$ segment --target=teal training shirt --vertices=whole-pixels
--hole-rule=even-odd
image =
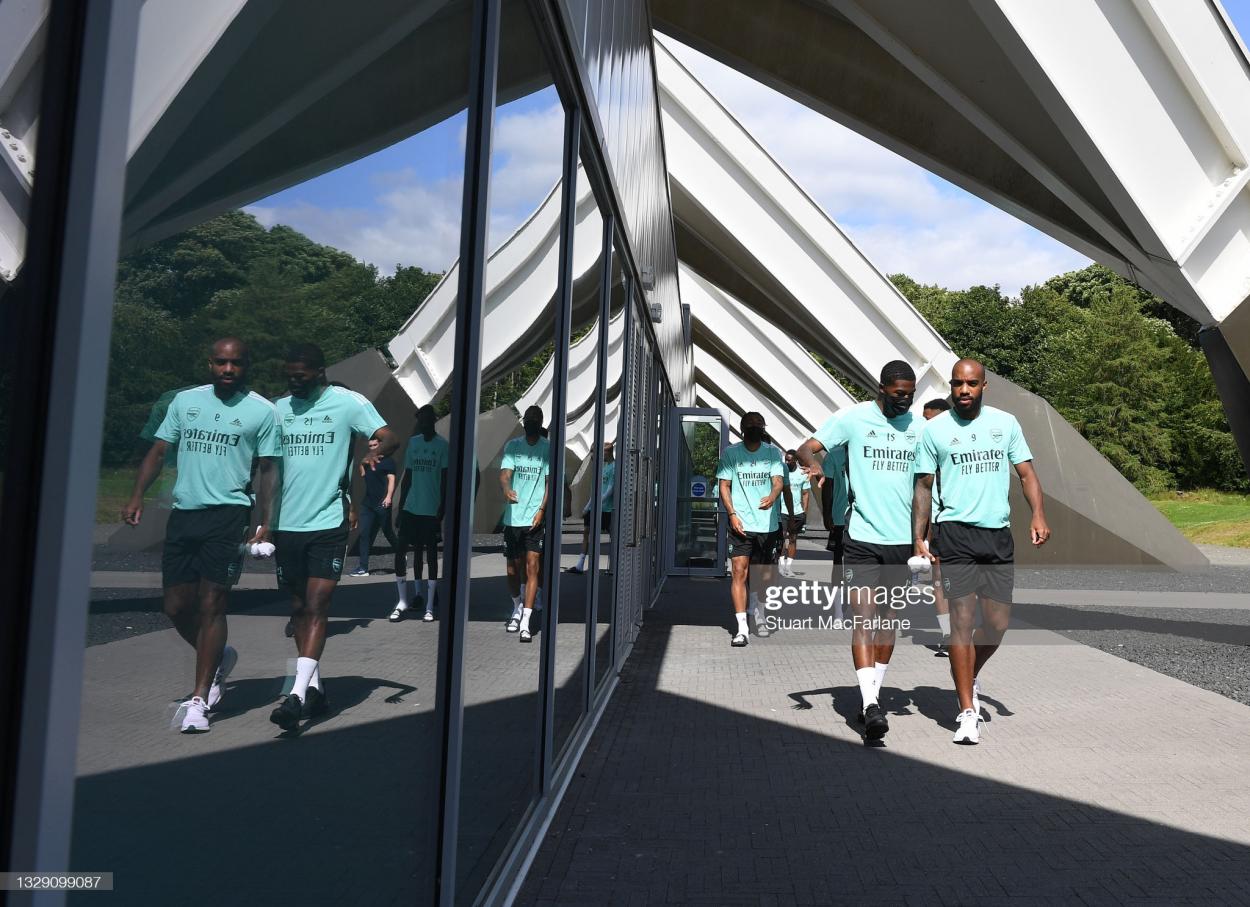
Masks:
[[[1007,527],[1010,522],[1009,490],[1012,466],[1033,459],[1018,422],[1013,415],[990,406],[982,406],[980,413],[972,420],[961,419],[953,410],[942,413],[926,425],[916,464],[917,474],[931,474],[938,470],[940,481],[935,480],[934,494],[938,507],[937,522],[956,522],[992,529]]]
[[[437,516],[442,496],[442,473],[448,466],[448,442],[436,433],[428,442],[423,434],[417,433],[409,440],[405,454],[405,469],[411,474],[411,482],[403,509],[410,514],[422,516]]]
[[[601,513],[611,513],[614,508],[615,462],[603,463],[600,493],[602,502],[601,507]]]
[[[794,516],[799,517],[805,514],[802,503],[802,495],[805,490],[810,491],[810,482],[799,466],[792,471],[787,470],[783,473],[783,478],[789,486]],[[784,495],[778,499],[780,509],[779,514],[783,516],[789,516],[785,511]]]
[[[760,510],[760,501],[772,492],[772,476],[785,477],[784,457],[779,449],[763,442],[755,452],[748,451],[742,442],[730,446],[722,453],[716,474],[717,480],[729,480],[731,484],[731,501],[745,532],[768,533],[776,531],[779,524],[778,509],[775,505],[766,510]]]
[[[252,502],[246,490],[250,480],[254,457],[278,457],[282,455],[277,410],[268,400],[253,392],[238,392],[225,402],[215,394],[212,385],[204,385],[176,393],[153,437],[176,446],[179,452],[172,507],[178,510],[194,510],[221,505],[250,506]]]
[[[909,411],[888,421],[875,401],[866,401],[835,413],[813,436],[829,451],[844,444],[847,452],[848,481],[851,509],[847,532],[853,540],[880,545],[911,544],[911,505],[913,489],[913,466],[922,426],[917,424],[920,420]]]
[[[282,425],[284,458],[281,502],[278,521],[278,530],[303,532],[335,529],[344,523],[344,487],[353,434],[369,438],[386,424],[368,399],[353,391],[331,385],[324,388],[314,401],[289,396],[279,399],[276,404]]]
[[[535,516],[542,504],[550,471],[550,440],[540,436],[532,446],[523,435],[507,442],[500,465],[501,470],[512,470],[510,486],[517,496],[517,502],[505,502],[503,522],[505,526],[531,527]]]
[[[821,489],[822,495],[832,485],[833,500],[832,507],[832,521],[835,526],[846,526],[849,507],[849,493],[847,475],[847,454],[845,446],[838,446],[827,450],[822,466],[826,483]]]

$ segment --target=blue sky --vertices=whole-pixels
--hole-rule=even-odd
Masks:
[[[1000,284],[1007,293],[1088,264],[1088,260],[1033,228],[832,121],[709,58],[669,41],[678,58],[726,105],[885,273],[904,272],[923,282],[959,288],[977,284]],[[465,120],[462,113],[426,131],[337,170],[264,199],[249,208],[265,225],[282,222],[390,272],[399,263],[441,272],[455,259],[458,249]],[[505,105],[497,114],[492,187],[490,237],[493,245],[502,241],[540,202],[559,176],[562,113],[553,87]],[[1250,0],[1222,0],[1242,36],[1250,34]]]

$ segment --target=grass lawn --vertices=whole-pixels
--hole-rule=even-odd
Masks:
[[[110,468],[101,468],[96,501],[96,523],[120,523],[120,513],[130,496],[138,467]],[[175,470],[165,469],[145,495],[145,502],[150,505],[160,494],[169,492],[172,488],[175,476]]]
[[[1233,494],[1204,489],[1185,492],[1169,492],[1152,498],[1152,502],[1189,540],[1199,543],[1244,547],[1250,547],[1250,495]]]

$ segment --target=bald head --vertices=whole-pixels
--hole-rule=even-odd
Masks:
[[[215,393],[223,399],[227,399],[242,389],[246,383],[247,373],[250,366],[250,353],[246,344],[238,337],[225,337],[216,341],[211,347],[209,359],[209,369]]]
[[[957,415],[966,419],[976,418],[982,406],[982,397],[987,384],[985,367],[977,360],[969,358],[962,358],[954,365],[950,382],[952,403]]]

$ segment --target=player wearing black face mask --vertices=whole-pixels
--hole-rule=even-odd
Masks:
[[[717,471],[720,499],[728,515],[732,580],[731,593],[737,624],[731,645],[740,647],[748,645],[747,583],[750,564],[767,565],[763,582],[771,582],[770,567],[776,563],[781,541],[778,512],[773,504],[784,495],[787,511],[791,509],[789,489],[782,478],[785,470],[780,449],[762,442],[765,436],[764,419],[760,413],[752,412],[743,416],[740,428],[744,442],[730,446],[723,452]],[[757,636],[766,637],[769,633],[757,595],[752,595]]]
[[[907,562],[910,557],[912,472],[921,427],[909,411],[915,393],[916,377],[910,364],[897,359],[883,366],[876,400],[858,404],[836,413],[796,452],[813,485],[820,486],[827,480],[815,454],[845,447],[851,505],[845,536],[843,576],[854,617],[852,654],[864,706],[862,713],[866,740],[880,740],[888,730],[888,721],[878,699],[894,646],[895,632],[891,627],[875,627],[873,618],[891,616],[887,607],[877,602],[894,600],[896,593],[881,590],[901,589],[906,584]]]
[[[500,480],[506,503],[504,517],[504,554],[507,561],[507,581],[513,604],[513,612],[505,627],[508,633],[518,633],[521,642],[527,643],[532,640],[530,621],[538,602],[543,553],[545,512],[550,498],[550,443],[542,434],[543,411],[533,405],[524,414],[522,423],[525,436],[509,441],[505,447],[500,469]]]

